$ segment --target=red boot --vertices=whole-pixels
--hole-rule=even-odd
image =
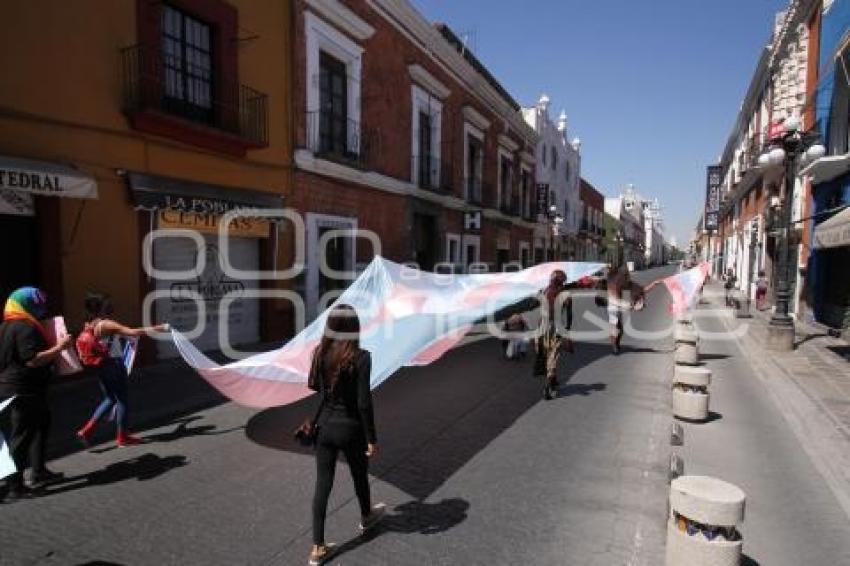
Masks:
[[[91,419],[86,422],[84,426],[75,433],[77,437],[87,448],[89,445],[89,439],[92,434],[97,423],[97,421]]]
[[[139,438],[126,433],[120,430],[117,435],[116,441],[117,447],[124,447],[141,444],[145,441]]]

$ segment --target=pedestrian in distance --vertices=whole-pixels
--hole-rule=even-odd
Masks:
[[[76,433],[77,438],[87,446],[97,424],[109,411],[113,411],[114,419],[116,423],[116,443],[119,448],[140,443],[140,439],[129,434],[127,427],[128,393],[128,377],[123,358],[124,350],[121,337],[139,337],[157,332],[165,332],[169,329],[167,323],[149,327],[128,327],[110,318],[113,312],[111,300],[107,294],[89,293],[84,302],[86,317],[85,325],[76,342],[77,351],[82,365],[95,371],[103,398],[87,422]]]
[[[47,397],[47,386],[52,373],[52,365],[62,352],[72,344],[72,339],[69,335],[50,347],[47,332],[42,321],[47,316],[47,297],[41,290],[33,287],[24,287],[13,292],[5,303],[2,326],[0,324],[0,400],[15,396],[9,408],[11,425],[9,440],[10,451],[17,470],[6,479],[7,487],[6,501],[10,502],[31,496],[35,490],[62,479],[63,475],[49,470],[46,465],[46,447],[51,418]],[[28,465],[31,470],[29,481],[24,481],[23,472]]]
[[[504,346],[505,357],[509,360],[520,360],[525,358],[528,348],[528,340],[524,334],[528,330],[528,326],[521,314],[515,313],[506,320],[503,326],[503,330],[508,336]]]
[[[333,556],[335,545],[325,542],[325,525],[328,500],[333,485],[337,459],[340,452],[344,454],[348,463],[361,513],[360,530],[366,532],[377,524],[386,509],[383,504],[372,505],[368,475],[368,461],[379,453],[375,427],[370,383],[371,371],[371,354],[359,347],[360,323],[355,308],[341,303],[330,311],[321,340],[313,355],[307,385],[318,393],[320,405],[313,423],[316,455],[317,479],[312,508],[313,545],[308,560],[308,565],[317,566],[326,562]]]
[[[756,289],[755,293],[756,303],[756,308],[760,311],[765,309],[765,303],[769,284],[764,270],[760,270],[758,273],[758,277],[756,281]]]
[[[729,307],[734,306],[734,303],[732,295],[732,291],[734,290],[737,280],[733,267],[728,268],[724,277],[725,301],[726,306]]]
[[[534,376],[544,376],[543,398],[550,401],[556,394],[558,390],[557,370],[562,350],[573,351],[573,345],[567,334],[562,336],[558,324],[559,320],[564,322],[564,327],[567,331],[571,328],[572,318],[572,299],[566,289],[566,274],[561,270],[556,270],[551,273],[549,285],[539,293],[538,300],[540,307],[540,327],[534,342],[535,357]],[[560,312],[556,311],[559,301],[561,308]]]

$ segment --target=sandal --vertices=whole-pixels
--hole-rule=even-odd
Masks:
[[[372,506],[369,515],[362,519],[359,525],[361,532],[366,532],[375,526],[383,517],[386,511],[386,505],[383,503],[379,503]]]
[[[329,543],[319,546],[319,551],[311,551],[308,561],[308,566],[321,566],[331,559],[337,548],[334,543]]]

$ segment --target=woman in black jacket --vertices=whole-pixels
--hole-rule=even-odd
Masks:
[[[324,530],[328,499],[333,485],[336,463],[339,452],[343,452],[349,465],[361,512],[360,530],[366,531],[377,523],[384,511],[383,504],[371,505],[368,471],[368,459],[378,454],[370,387],[371,359],[369,352],[361,349],[359,343],[360,325],[356,311],[350,305],[338,305],[329,314],[323,336],[313,355],[308,386],[319,393],[321,406],[316,422],[317,429],[316,444],[317,481],[313,504],[313,545],[308,563],[312,566],[323,564],[331,557],[333,546],[324,541]]]

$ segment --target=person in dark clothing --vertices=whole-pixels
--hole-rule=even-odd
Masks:
[[[10,452],[18,470],[7,478],[8,490],[5,501],[14,501],[31,495],[31,488],[38,488],[62,478],[62,474],[54,473],[47,468],[45,452],[50,421],[50,414],[47,398],[47,384],[51,374],[51,365],[72,340],[70,335],[52,347],[48,345],[47,334],[41,321],[46,315],[46,295],[34,287],[24,287],[13,292],[7,300],[0,329],[0,400],[15,396],[10,407],[11,430],[9,437]],[[24,484],[23,472],[29,464],[32,474],[29,488]]]
[[[538,294],[541,317],[538,335],[534,341],[535,356],[534,372],[535,376],[544,375],[544,381],[543,398],[550,401],[557,393],[559,385],[557,378],[558,364],[563,350],[573,353],[573,345],[568,335],[562,333],[559,329],[559,323],[563,323],[567,332],[571,328],[572,320],[572,299],[567,290],[566,282],[567,278],[565,272],[559,269],[551,272],[549,285]],[[559,305],[561,309],[560,317],[555,311]]]
[[[325,563],[332,555],[334,546],[325,542],[324,531],[328,500],[333,484],[338,453],[342,452],[348,462],[361,512],[360,530],[367,531],[379,521],[384,511],[384,504],[372,506],[368,478],[368,460],[378,454],[370,385],[371,357],[369,352],[361,349],[359,343],[360,325],[356,311],[350,305],[338,305],[329,313],[322,339],[314,352],[307,386],[319,393],[321,406],[316,422],[317,429],[316,446],[317,480],[312,508],[313,520],[313,544],[308,563],[314,566]]]

